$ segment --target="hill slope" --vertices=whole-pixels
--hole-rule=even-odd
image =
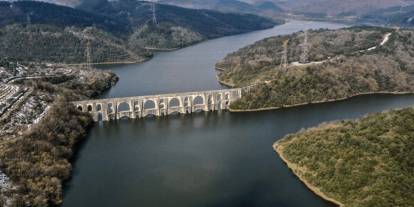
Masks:
[[[207,10],[197,10],[161,4],[156,4],[156,14],[157,22],[163,24],[169,24],[183,27],[199,34],[206,38],[212,38],[226,35],[240,33],[260,29],[269,28],[275,24],[274,21],[253,15],[231,14],[226,14],[219,12]],[[151,3],[132,0],[123,0],[113,1],[99,0],[94,3],[86,2],[78,7],[83,10],[126,21],[132,28],[139,27],[152,21],[152,12]]]
[[[362,0],[364,1],[356,0],[288,0],[290,1],[282,0],[270,0],[273,2],[287,10],[301,13],[314,14],[318,14],[321,16],[329,15],[327,16],[350,15],[362,15],[375,10],[388,8],[396,6],[406,6],[414,3],[414,0]],[[254,2],[258,2],[269,1],[269,0],[251,0]]]
[[[378,207],[399,206],[414,206],[414,163],[413,159],[414,155],[414,109],[410,108],[371,115],[356,121],[347,121],[325,124],[318,127],[290,135],[273,145],[277,151],[292,170],[303,181],[314,191],[321,195],[335,200],[345,206],[361,207],[374,206]]]
[[[8,2],[0,1],[0,27],[12,24],[44,24],[62,27],[74,26],[79,27],[84,27],[93,26],[111,32],[127,32],[127,27],[116,19],[94,14],[80,10],[73,9],[68,7],[51,4],[42,2],[26,1]]]
[[[263,16],[274,17],[279,16],[283,14],[283,10],[276,4],[270,1],[261,2],[257,3],[247,3],[243,1],[235,0],[208,0],[210,1],[202,0],[161,0],[160,3],[174,5],[189,8],[217,10],[215,11],[238,13],[247,13],[259,15]]]
[[[86,54],[88,43],[90,39],[91,55],[92,62],[138,62],[144,60],[150,55],[144,50],[140,48],[129,48],[123,38],[131,32],[129,26],[116,19],[66,7],[42,2],[24,1],[17,2],[0,2],[0,58],[8,58],[20,61],[41,62],[50,62],[81,63],[86,62]]]
[[[67,63],[83,63],[87,62],[88,44],[91,52],[91,63],[114,62],[138,62],[143,61],[151,55],[144,48],[132,48],[128,47],[126,41],[115,37],[111,34],[92,27],[85,28],[85,29],[73,27],[62,28],[46,25],[30,25],[26,26],[18,25],[10,25],[0,28],[0,57],[26,62],[44,62]]]
[[[219,75],[219,80],[234,87],[254,85],[250,93],[232,105],[232,109],[245,109],[274,108],[338,100],[366,93],[391,93],[414,92],[414,43],[413,39],[414,31],[410,30],[395,30],[379,28],[359,27],[331,31],[321,30],[309,32],[309,63],[303,64],[298,63],[302,53],[303,33],[297,33],[292,35],[275,37],[265,39],[229,55],[217,64],[217,68],[223,70]],[[283,44],[284,40],[289,40],[288,53],[288,60],[289,64],[287,68],[281,66]]]
[[[211,11],[185,9],[173,6],[157,5],[157,24],[153,24],[152,19],[151,6],[146,2],[141,2],[126,0],[111,2],[101,0],[94,4],[90,3],[82,5],[83,10],[34,1],[0,2],[0,57],[15,59],[19,61],[82,63],[87,60],[86,56],[90,51],[92,62],[140,62],[150,57],[152,53],[149,49],[159,49],[180,48],[207,39],[272,27],[275,23],[270,20],[252,15],[225,14]]]

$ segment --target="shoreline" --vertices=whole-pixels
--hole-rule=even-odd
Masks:
[[[230,106],[229,110],[230,112],[237,113],[252,112],[269,111],[287,108],[291,108],[303,106],[318,104],[327,103],[332,103],[342,101],[361,96],[368,95],[403,95],[414,94],[414,92],[389,92],[384,91],[380,92],[373,92],[361,93],[343,98],[325,100],[321,101],[317,101],[308,103],[302,103],[290,105],[286,105],[275,107],[268,107],[253,109],[232,109]]]
[[[156,48],[148,47],[144,47],[144,49],[157,52],[165,52],[174,51],[180,49],[182,49],[178,47],[176,48]]]
[[[108,62],[104,62],[90,63],[90,65],[103,65],[120,64],[135,64],[142,63],[151,59],[152,58],[148,58],[143,60],[137,61],[120,61]],[[76,63],[64,64],[63,62],[63,65],[72,66],[84,66],[89,64],[87,63]]]
[[[324,200],[332,203],[340,207],[346,206],[342,203],[328,196],[324,193],[317,187],[308,182],[306,179],[297,172],[298,170],[296,166],[296,164],[294,164],[288,161],[288,159],[284,156],[283,152],[283,148],[280,144],[281,139],[273,144],[273,148],[275,151],[293,174],[311,191],[318,196]]]

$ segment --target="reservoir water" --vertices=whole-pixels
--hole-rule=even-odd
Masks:
[[[139,120],[123,120],[116,122],[96,124],[80,148],[74,161],[73,178],[65,187],[64,207],[136,207],[168,206],[179,207],[195,206],[264,207],[309,207],[332,206],[309,191],[289,170],[272,149],[272,144],[287,134],[328,121],[361,117],[363,114],[414,105],[414,96],[410,95],[396,96],[384,95],[358,97],[345,101],[265,112],[249,113],[232,113],[226,112],[206,113]],[[214,64],[228,53],[266,37],[291,33],[310,28],[339,28],[345,25],[317,22],[290,21],[289,23],[266,30],[211,40],[186,48],[171,52],[159,53],[150,61],[141,64],[110,66],[104,68],[110,69],[120,77],[120,82],[102,97],[117,97],[215,89],[221,88],[216,79]]]

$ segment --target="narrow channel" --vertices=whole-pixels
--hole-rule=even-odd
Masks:
[[[365,114],[414,104],[414,96],[410,95],[396,96],[384,95],[358,97],[345,101],[265,112],[235,114],[227,112],[207,113],[140,120],[123,120],[115,122],[97,124],[91,131],[85,142],[80,148],[74,161],[73,178],[65,188],[64,207],[91,207],[120,206],[125,207],[146,206],[221,206],[240,207],[247,206],[300,207],[305,206],[309,207],[332,206],[309,191],[286,167],[272,149],[272,144],[279,138],[304,128],[315,126],[323,122],[341,119],[353,119]],[[310,28],[339,28],[345,26],[340,24],[316,22],[290,21],[289,23],[266,30],[211,40],[186,48],[171,52],[159,53],[151,60],[142,64],[107,66],[103,69],[110,69],[120,77],[120,82],[102,97],[118,97],[166,93],[218,89],[222,87],[217,82],[214,64],[228,53],[266,37],[291,33]]]

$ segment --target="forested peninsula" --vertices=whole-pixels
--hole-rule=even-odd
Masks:
[[[414,206],[414,159],[414,108],[408,108],[369,115],[355,121],[343,121],[328,123],[290,135],[275,143],[274,148],[291,170],[313,191],[324,198],[341,206],[366,207]]]

